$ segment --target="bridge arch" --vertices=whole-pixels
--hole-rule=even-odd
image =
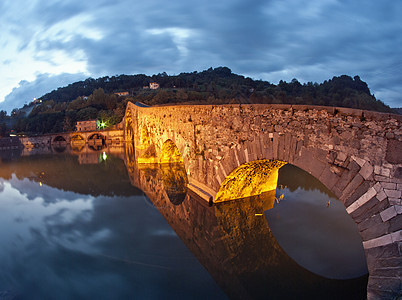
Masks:
[[[168,139],[163,143],[159,157],[159,163],[163,164],[164,163],[183,163],[183,157],[175,143],[170,139]]]
[[[59,136],[55,136],[53,139],[52,143],[60,143],[64,142],[67,143],[67,141],[65,137],[61,135],[57,135]]]
[[[106,136],[100,133],[95,133],[88,136],[88,141],[94,141],[99,140],[97,141],[102,141],[103,144],[106,139]]]
[[[89,147],[94,150],[100,150],[106,147],[106,136],[98,132],[99,133],[95,133],[88,136],[87,142]]]
[[[84,141],[85,143],[85,138],[83,137],[84,136],[78,133],[75,134],[74,133],[71,137],[71,141]]]
[[[216,195],[214,202],[220,202],[255,196],[259,195],[265,192],[275,191],[277,187],[278,176],[278,172],[281,167],[287,163],[279,160],[257,160],[251,162],[245,163],[233,170],[223,181]]]
[[[172,140],[169,139],[164,142],[162,146],[161,151],[159,158],[159,165],[161,172],[163,186],[168,198],[172,204],[177,205],[181,204],[184,200],[187,194],[188,179],[182,156],[179,150],[175,144]]]

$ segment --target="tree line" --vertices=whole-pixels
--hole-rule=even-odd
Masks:
[[[123,118],[126,105],[128,101],[135,102],[139,101],[149,105],[179,103],[184,104],[225,104],[229,103],[254,104],[301,104],[346,107],[384,112],[396,112],[372,95],[366,83],[361,80],[358,76],[352,77],[344,75],[327,80],[320,84],[311,82],[302,84],[295,78],[291,82],[281,81],[277,85],[261,80],[254,80],[250,78],[235,74],[227,67],[218,67],[200,72],[182,73],[178,75],[168,75],[164,72],[150,77],[143,74],[133,75],[107,76],[96,79],[90,78],[57,89],[40,97],[41,103],[31,103],[20,109],[15,109],[9,117],[4,111],[0,113],[0,136],[6,135],[10,129],[17,133],[38,134],[56,132],[73,131],[77,121],[96,119],[104,121],[110,126],[119,123]],[[157,82],[161,87],[155,91],[148,88],[150,82]],[[128,92],[129,96],[125,97],[117,96],[116,92]]]

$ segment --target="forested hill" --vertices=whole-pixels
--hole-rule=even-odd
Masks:
[[[218,104],[231,103],[302,104],[347,107],[386,112],[392,112],[391,108],[372,96],[366,83],[357,76],[353,78],[345,75],[333,78],[320,84],[310,82],[303,85],[295,79],[288,83],[281,81],[276,85],[260,80],[256,80],[232,73],[230,69],[221,67],[200,72],[184,73],[170,77],[165,73],[152,76],[140,75],[124,75],[94,79],[90,78],[58,89],[43,96],[38,100],[20,109],[15,109],[9,118],[5,112],[0,112],[0,136],[5,136],[10,131],[21,134],[37,134],[67,131],[74,131],[77,121],[96,119],[102,121],[107,127],[115,125],[121,121],[128,101],[137,102],[143,102],[148,105],[163,104]],[[149,84],[153,82],[159,83],[160,89],[150,89]],[[124,91],[124,96],[117,94]]]
[[[391,112],[391,108],[372,96],[366,83],[360,80],[358,76],[352,77],[344,75],[330,79],[319,84],[310,82],[302,84],[294,78],[291,82],[280,81],[277,86],[266,81],[256,80],[232,73],[228,67],[218,67],[200,72],[184,73],[170,76],[165,73],[151,76],[141,75],[124,75],[94,79],[89,78],[84,81],[77,82],[53,91],[41,97],[42,101],[69,102],[81,96],[90,96],[97,88],[102,88],[105,93],[128,92],[137,101],[141,101],[151,105],[170,103],[195,103],[210,104],[233,103],[266,103],[303,104],[347,107],[386,112]],[[157,82],[161,88],[156,91],[143,89],[144,86],[148,86],[150,82]]]

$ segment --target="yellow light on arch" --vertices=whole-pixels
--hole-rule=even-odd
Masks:
[[[223,182],[215,198],[215,202],[219,202],[249,197],[259,195],[262,193],[275,190],[277,186],[278,176],[278,172],[281,167],[287,163],[279,160],[258,160],[252,162],[246,163],[240,166],[230,173]]]

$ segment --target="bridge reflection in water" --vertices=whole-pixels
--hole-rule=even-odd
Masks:
[[[367,276],[346,280],[339,280],[324,278],[305,269],[288,256],[278,243],[271,230],[263,213],[272,208],[275,201],[275,192],[278,170],[284,163],[279,161],[274,162],[260,161],[253,165],[245,166],[232,173],[222,185],[223,189],[216,196],[222,201],[211,206],[203,199],[187,187],[188,180],[182,161],[177,157],[170,162],[164,158],[161,164],[138,164],[132,144],[126,147],[126,163],[131,183],[143,191],[181,239],[208,271],[214,279],[231,299],[299,299],[365,299],[366,295]],[[237,185],[250,184],[251,175],[265,170],[266,177],[270,178],[270,183],[257,190],[258,183],[263,181],[262,177],[256,176],[247,193],[254,196],[239,198],[243,195]],[[225,201],[234,197],[239,197],[234,201]],[[274,170],[272,175],[268,170]],[[176,151],[171,149],[171,154]]]

